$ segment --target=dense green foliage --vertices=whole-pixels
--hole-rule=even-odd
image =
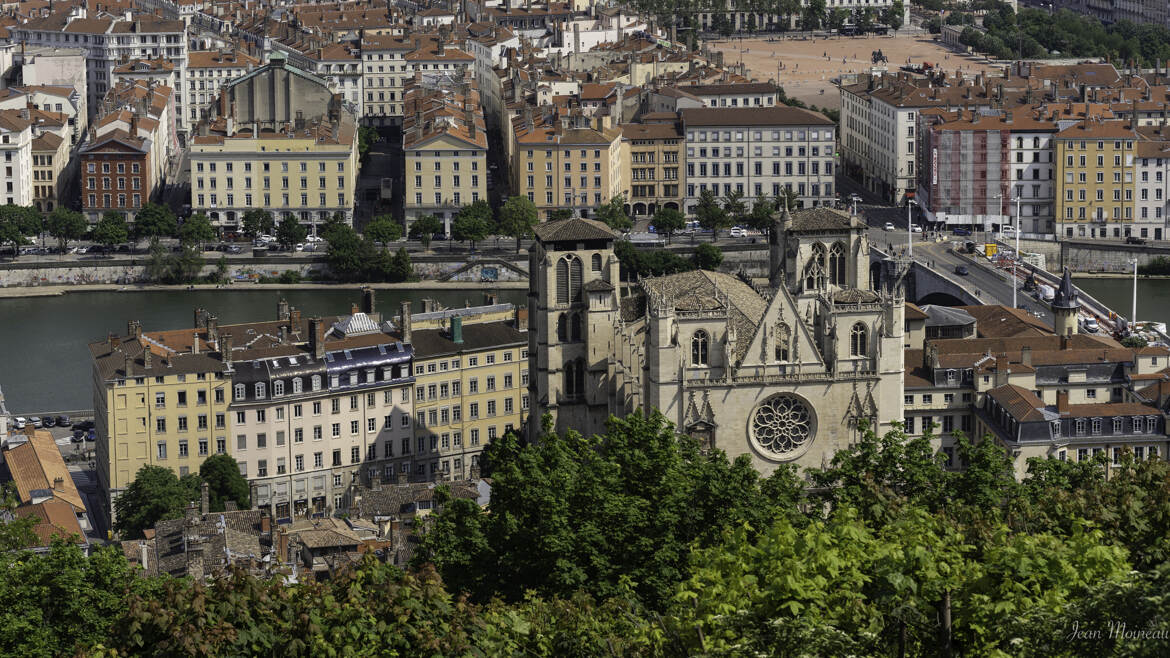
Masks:
[[[363,237],[347,224],[341,223],[329,223],[321,231],[327,243],[327,262],[334,277],[343,281],[382,282],[398,282],[414,280],[415,277],[409,255],[403,247],[392,253],[385,244],[379,247],[369,235]]]
[[[57,240],[61,251],[65,250],[69,241],[79,240],[85,236],[89,227],[82,214],[59,205],[47,216],[46,225],[48,233]]]
[[[240,474],[239,465],[236,459],[226,454],[218,454],[207,458],[199,467],[199,482],[209,484],[209,512],[221,512],[226,510],[225,502],[229,500],[235,500],[238,509],[248,509],[250,505],[250,490],[246,479]]]
[[[1156,256],[1144,264],[1138,266],[1138,274],[1145,276],[1159,276],[1170,275],[1170,258],[1163,256]]]
[[[187,244],[200,244],[216,239],[216,231],[207,215],[201,212],[198,212],[183,220],[178,230],[179,237],[182,243]]]
[[[496,226],[492,211],[487,201],[481,199],[471,204],[463,206],[458,212],[453,220],[451,229],[452,237],[456,240],[469,242],[472,249],[474,249],[475,243],[485,238],[495,230]]]
[[[410,238],[419,240],[425,249],[428,249],[433,235],[439,234],[443,233],[445,229],[442,221],[434,215],[430,214],[426,214],[416,218],[410,225],[408,234]]]
[[[596,219],[603,222],[616,231],[628,231],[632,228],[633,224],[625,209],[625,200],[623,195],[619,195],[612,198],[607,202],[596,209]]]
[[[1010,460],[994,441],[958,441],[962,472],[945,469],[927,437],[910,439],[897,429],[880,437],[862,427],[854,444],[805,477],[785,466],[762,478],[745,455],[732,462],[718,449],[705,451],[656,414],[613,419],[603,436],[546,433],[532,445],[510,434],[489,444],[482,465],[493,481],[490,509],[437,492],[438,503],[409,572],[377,562],[373,555],[328,580],[291,585],[237,573],[206,583],[168,579],[133,579],[118,549],[102,549],[86,560],[77,548],[59,543],[46,555],[11,553],[0,573],[0,654],[42,656],[82,653],[93,655],[612,656],[1164,656],[1170,649],[1170,465],[1157,459],[1135,463],[1126,458],[1105,477],[1105,460],[1078,463],[1032,458],[1024,481],[1015,481]],[[184,486],[171,474],[170,490]],[[1120,623],[1130,635],[1111,633]]]
[[[126,242],[129,237],[129,229],[123,214],[116,211],[106,211],[91,231],[93,240],[104,246],[109,247]]]
[[[158,238],[176,236],[178,229],[178,223],[175,214],[168,206],[154,203],[146,203],[134,217],[134,235],[139,238],[148,238],[154,240]]]
[[[520,196],[511,196],[500,209],[498,220],[498,230],[504,235],[516,238],[516,252],[519,253],[521,240],[525,238],[531,237],[533,228],[539,221],[538,211],[534,203],[526,197]]]
[[[248,237],[253,238],[260,234],[270,234],[274,231],[276,224],[275,220],[271,212],[263,209],[254,209],[245,212],[242,218],[242,227],[244,232]]]
[[[403,232],[402,225],[390,215],[380,215],[373,218],[366,226],[363,232],[364,236],[385,246],[402,238]]]
[[[157,521],[182,517],[188,503],[200,499],[198,476],[190,474],[181,479],[170,468],[150,465],[141,468],[131,483],[114,502],[116,518],[114,529],[127,539],[141,538],[145,529],[152,528]]]
[[[276,228],[275,238],[280,245],[286,249],[291,249],[297,244],[303,242],[309,233],[308,229],[293,215],[289,214],[280,220]]]

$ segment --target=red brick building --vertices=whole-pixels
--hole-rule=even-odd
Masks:
[[[149,140],[143,137],[132,136],[123,130],[117,129],[108,132],[88,142],[81,150],[80,157],[81,199],[83,212],[91,223],[96,223],[106,211],[113,210],[124,213],[128,222],[132,221],[142,206],[150,200],[152,185]]]

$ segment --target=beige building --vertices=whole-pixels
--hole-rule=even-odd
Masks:
[[[362,118],[368,125],[401,125],[406,113],[404,99],[406,83],[414,78],[417,71],[425,75],[444,75],[462,78],[464,71],[473,69],[476,59],[456,44],[447,42],[440,36],[432,34],[392,35],[365,35],[361,41],[362,89],[363,95]]]
[[[211,117],[200,125],[190,151],[192,210],[206,213],[214,225],[224,230],[239,230],[246,211],[264,208],[279,218],[291,216],[312,227],[337,213],[352,221],[359,164],[357,120],[321,78],[286,64],[284,58],[273,54],[268,64],[225,84]]]
[[[481,452],[488,442],[513,430],[519,431],[526,417],[530,399],[528,389],[528,338],[526,334],[526,317],[513,305],[491,303],[484,306],[444,310],[427,310],[412,316],[407,306],[399,318],[407,317],[404,332],[414,349],[414,409],[415,415],[414,454],[405,451],[397,457],[400,473],[413,473],[413,479],[433,478],[454,479],[475,478]]]
[[[261,64],[259,60],[241,51],[221,50],[217,51],[192,51],[188,53],[187,72],[187,119],[190,125],[195,125],[202,117],[202,113],[217,99],[219,91],[224,84],[247,73]]]
[[[659,122],[645,121],[639,124],[626,124],[621,127],[623,133],[622,180],[625,186],[624,195],[628,205],[628,212],[634,217],[652,216],[658,209],[667,208],[682,211],[684,202],[685,150],[684,135],[677,125],[676,116],[668,120]]]
[[[405,214],[407,226],[421,215],[433,214],[443,221],[447,236],[451,231],[451,220],[462,207],[480,200],[487,200],[487,155],[488,143],[482,107],[473,77],[424,77],[420,74],[407,87],[405,102],[407,116],[403,123],[403,147],[405,159]]]
[[[528,110],[514,121],[514,138],[512,170],[514,193],[525,196],[536,205],[542,218],[557,209],[571,209],[579,217],[589,217],[596,208],[626,190],[622,175],[622,130],[608,125],[609,117],[601,116],[596,117],[547,115],[535,116]]]

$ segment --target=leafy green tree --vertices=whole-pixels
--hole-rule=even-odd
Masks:
[[[99,221],[92,229],[92,236],[95,241],[109,248],[115,245],[125,243],[129,237],[129,231],[124,214],[111,210],[104,213]]]
[[[178,229],[177,218],[169,207],[154,203],[146,203],[135,216],[134,233],[140,238],[144,237],[153,240],[176,235]]]
[[[303,242],[308,234],[308,230],[294,215],[289,214],[282,219],[277,227],[275,236],[278,242],[286,249],[290,249],[295,245]]]
[[[747,209],[743,194],[737,190],[733,190],[723,197],[723,208],[728,221],[734,226],[742,225],[745,221]]]
[[[844,26],[849,16],[848,11],[842,8],[835,8],[828,13],[827,21],[828,27],[832,30],[839,32]]]
[[[1148,342],[1144,337],[1134,334],[1123,338],[1120,342],[1124,347],[1135,348],[1140,348],[1148,346]]]
[[[654,215],[651,222],[658,234],[665,235],[668,245],[672,236],[685,228],[686,224],[685,216],[678,210],[671,208],[660,208]]]
[[[215,239],[217,234],[208,217],[205,213],[197,212],[186,218],[179,227],[179,237],[181,242],[186,245],[200,245],[200,252],[204,243]]]
[[[381,136],[375,128],[367,126],[363,126],[359,128],[359,156],[363,157],[367,154],[374,144],[381,140]]]
[[[499,229],[502,234],[516,238],[516,252],[519,253],[521,240],[531,236],[533,228],[539,221],[538,211],[534,203],[525,197],[521,196],[512,196],[504,203],[499,213]]]
[[[748,227],[766,234],[770,232],[776,207],[772,201],[765,196],[762,195],[756,199],[746,217],[745,222]]]
[[[0,214],[0,246],[11,244],[14,258],[18,255],[20,246],[26,243],[26,238],[24,234],[21,230],[19,224]]]
[[[882,22],[887,25],[895,32],[903,25],[904,5],[902,0],[895,0],[890,6],[882,11]]]
[[[192,283],[198,279],[205,262],[200,248],[193,244],[183,244],[177,254],[171,256],[170,265],[170,275],[167,283]]]
[[[60,251],[64,252],[69,241],[78,240],[84,237],[88,229],[88,224],[81,213],[69,209],[63,206],[58,206],[49,215],[47,219],[47,232],[58,241]]]
[[[329,242],[331,233],[338,230],[344,231],[348,229],[352,230],[350,223],[346,221],[344,216],[340,213],[336,213],[329,217],[325,223],[321,225],[317,232],[317,235]]]
[[[32,516],[17,516],[13,514],[20,502],[14,485],[10,482],[3,485],[0,489],[0,510],[5,518],[10,520],[0,521],[0,552],[4,553],[32,546],[38,539],[32,528],[36,525],[36,518]]]
[[[144,529],[153,528],[158,521],[182,517],[188,502],[199,498],[199,491],[182,482],[170,468],[148,465],[140,468],[134,479],[114,502],[116,517],[114,528],[124,539],[142,538]]]
[[[387,277],[390,282],[395,282],[414,281],[418,279],[414,272],[411,260],[409,254],[405,248],[400,246],[391,258],[389,264],[385,269]]]
[[[430,214],[426,214],[418,217],[410,224],[408,234],[410,238],[419,240],[425,249],[429,249],[432,236],[444,232],[445,228],[442,221],[435,216]]]
[[[364,230],[365,237],[380,243],[385,247],[401,238],[403,233],[401,224],[394,219],[391,215],[380,215],[375,217],[366,226]]]
[[[225,503],[229,500],[235,501],[238,509],[250,509],[250,490],[247,480],[240,474],[238,462],[231,456],[226,454],[217,454],[206,459],[201,465],[199,471],[200,480],[208,484],[209,494],[209,512],[220,512],[225,511]]]
[[[717,239],[719,230],[731,226],[727,213],[719,203],[713,192],[709,189],[701,191],[699,199],[695,209],[695,216],[701,227],[712,231],[713,239]]]
[[[572,218],[575,212],[571,209],[565,208],[557,208],[549,211],[548,217],[549,221],[558,221]]]
[[[245,234],[250,238],[254,238],[260,234],[272,234],[275,227],[275,221],[271,212],[263,209],[253,209],[244,213],[242,220],[242,226]]]
[[[11,204],[0,206],[0,246],[8,242],[12,245],[14,258],[19,252],[19,247],[27,242],[26,238],[40,233],[42,229],[42,217],[35,207],[28,207]]]
[[[603,222],[616,231],[627,231],[631,229],[633,224],[629,217],[626,213],[624,208],[625,202],[624,196],[620,194],[612,198],[608,202],[597,208],[596,213],[597,219]]]
[[[693,258],[696,266],[700,269],[711,271],[717,271],[724,258],[723,254],[720,248],[710,243],[702,243],[697,247]]]
[[[491,216],[491,211],[486,202],[480,201],[463,208],[458,212],[452,223],[452,238],[461,241],[468,241],[472,250],[474,250],[476,242],[482,240],[488,236],[494,227]]]
[[[330,228],[325,237],[328,246],[327,251],[327,262],[333,275],[341,280],[362,280],[370,262],[374,260],[378,251],[369,240],[364,240],[349,226],[344,224]]]
[[[808,30],[815,30],[820,28],[826,13],[826,4],[825,0],[809,0],[803,14],[803,29]]]

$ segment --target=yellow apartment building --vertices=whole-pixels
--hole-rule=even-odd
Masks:
[[[1135,219],[1135,185],[1134,176],[1136,135],[1127,121],[1087,119],[1058,132],[1054,141],[1056,153],[1056,232],[1059,237],[1106,237],[1112,228],[1120,225],[1128,227]]]
[[[597,207],[626,190],[622,177],[622,129],[604,126],[605,117],[590,118],[581,116],[535,118],[527,114],[515,124],[512,171],[514,191],[532,200],[545,219],[551,211],[564,208],[572,209],[577,216],[589,218]]]
[[[432,214],[444,222],[445,233],[450,235],[451,221],[463,206],[487,198],[487,156],[488,144],[482,107],[473,76],[446,78],[432,82],[425,81],[420,74],[408,87],[406,103],[407,114],[403,122],[403,145],[406,171],[404,208],[407,227],[420,216]]]
[[[138,321],[130,321],[125,337],[110,335],[104,340],[90,344],[94,397],[97,473],[102,490],[107,492],[110,516],[113,520],[113,501],[134,479],[139,469],[148,465],[166,466],[180,476],[196,472],[207,456],[228,453],[228,406],[231,401],[230,378],[225,375],[223,363],[203,345],[203,349],[190,350],[193,331],[184,331],[144,334]]]
[[[680,180],[685,170],[684,136],[676,123],[677,118],[672,116],[669,121],[622,125],[623,145],[622,163],[623,167],[622,180],[625,186],[624,195],[629,205],[628,212],[633,217],[651,216],[662,207],[683,210],[682,184]]]
[[[470,477],[484,448],[490,440],[521,428],[528,411],[528,344],[525,315],[512,305],[492,303],[484,306],[434,311],[424,304],[424,312],[412,316],[407,306],[400,317],[406,339],[414,346],[415,418],[414,454],[399,457],[417,480],[424,477],[462,479]]]

